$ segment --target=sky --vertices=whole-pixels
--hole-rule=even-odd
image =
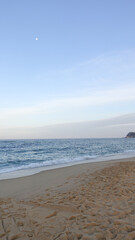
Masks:
[[[15,0],[0,0],[0,31],[1,35],[0,42],[0,138],[43,138],[76,137],[122,137],[129,131],[135,131],[135,33],[134,29],[135,23],[135,0],[70,0],[66,1],[60,0],[25,0],[21,1]]]

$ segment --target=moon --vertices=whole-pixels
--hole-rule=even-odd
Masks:
[[[37,42],[39,40],[37,36],[35,39]]]

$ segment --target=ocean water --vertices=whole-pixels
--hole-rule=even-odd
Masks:
[[[55,168],[57,167],[79,163],[88,162],[104,161],[105,160],[122,158],[131,157],[135,156],[135,139],[128,139],[125,138],[121,139],[68,139],[46,140],[0,140],[0,176],[1,178],[6,174],[5,176],[9,176],[13,173],[13,176],[20,176],[15,174],[23,173],[21,175],[29,175],[36,172],[40,171],[43,169]]]

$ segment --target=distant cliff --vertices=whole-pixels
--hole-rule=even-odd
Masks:
[[[135,138],[135,132],[129,132],[126,137],[127,138]]]

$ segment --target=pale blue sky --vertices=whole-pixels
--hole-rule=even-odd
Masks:
[[[0,5],[0,108],[0,129],[14,128],[19,127],[40,127],[50,125],[65,123],[83,122],[111,118],[125,114],[130,114],[135,113],[135,16],[135,0],[129,0],[64,0],[1,0]]]

